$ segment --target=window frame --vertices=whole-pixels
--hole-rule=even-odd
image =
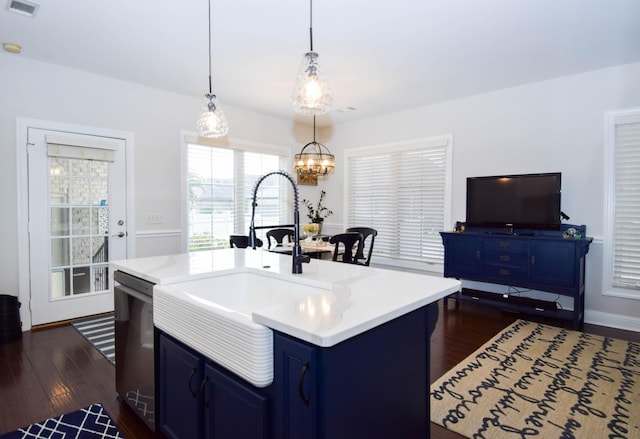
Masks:
[[[189,209],[187,193],[188,181],[188,144],[194,144],[240,151],[249,153],[266,154],[271,154],[281,156],[281,168],[287,168],[292,161],[292,154],[290,148],[259,142],[250,141],[231,137],[219,139],[211,139],[199,137],[196,132],[181,130],[180,141],[181,183],[181,247],[183,252],[189,252]],[[287,217],[293,217],[292,203],[288,202],[289,198],[292,198],[291,191],[288,184],[283,186],[287,202],[286,205]],[[235,228],[239,227],[238,223],[239,219],[235,218]],[[238,164],[234,163],[234,172],[238,170]],[[247,223],[246,228],[248,234],[248,225]]]
[[[615,250],[614,245],[616,206],[616,187],[617,183],[616,174],[616,126],[631,123],[640,123],[640,108],[634,108],[625,110],[608,112],[605,117],[604,178],[604,192],[605,196],[604,205],[603,261],[602,286],[602,295],[640,300],[640,288],[627,288],[614,285]],[[640,188],[640,176],[636,187]],[[637,244],[640,250],[640,239]]]
[[[442,146],[446,147],[445,157],[444,188],[444,203],[443,222],[441,226],[441,231],[446,230],[451,221],[452,189],[452,178],[453,166],[452,162],[453,150],[453,134],[442,135],[423,138],[410,139],[405,141],[345,149],[344,156],[345,163],[344,170],[345,189],[344,194],[344,219],[345,227],[370,226],[366,224],[349,224],[349,216],[350,178],[349,171],[351,158],[377,155],[387,153],[397,153],[415,150],[423,148]],[[442,274],[444,269],[444,247],[442,246],[440,261],[432,261],[398,258],[376,255],[376,247],[374,246],[373,252],[375,256],[371,265],[385,266],[407,270],[426,272],[433,272]],[[377,242],[380,237],[375,237]]]

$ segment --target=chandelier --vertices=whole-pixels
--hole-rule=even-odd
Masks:
[[[302,149],[300,153],[295,155],[294,162],[295,169],[298,175],[325,175],[335,168],[335,156],[331,154],[327,147],[316,141],[316,119],[314,115],[313,120],[313,141],[306,144]]]

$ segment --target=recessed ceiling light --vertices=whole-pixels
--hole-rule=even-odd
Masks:
[[[25,16],[30,17],[34,17],[40,5],[40,4],[27,0],[8,0],[6,10]]]
[[[18,54],[21,52],[21,47],[19,44],[8,42],[3,42],[2,45],[4,50],[7,52]]]

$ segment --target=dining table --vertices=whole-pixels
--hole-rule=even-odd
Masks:
[[[332,255],[334,251],[334,245],[322,240],[315,240],[311,241],[301,240],[300,244],[303,253],[317,259],[322,259],[323,256]],[[294,243],[292,242],[284,242],[284,243],[268,249],[271,252],[283,254],[292,254]]]

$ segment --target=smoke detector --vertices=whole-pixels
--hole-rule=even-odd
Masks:
[[[27,0],[8,0],[6,10],[17,14],[33,18],[35,15],[40,5],[40,4]]]
[[[19,44],[10,42],[3,42],[2,45],[3,49],[7,52],[11,53],[18,54],[20,53],[22,48]]]

